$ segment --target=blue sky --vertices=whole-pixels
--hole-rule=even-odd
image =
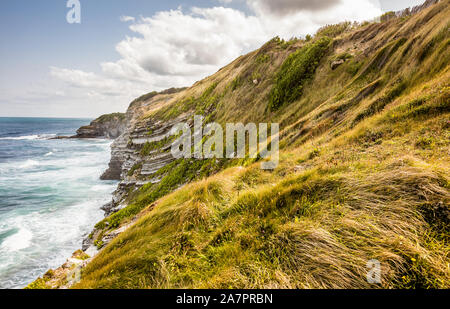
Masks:
[[[330,3],[329,7],[304,9],[300,4],[306,0],[282,0],[279,5],[289,5],[290,12],[287,16],[273,12],[273,2],[268,7],[267,0],[170,0],[162,1],[128,0],[81,0],[81,24],[69,24],[66,20],[67,11],[66,0],[18,0],[10,1],[2,0],[0,4],[0,58],[0,116],[94,117],[102,113],[124,111],[131,99],[140,94],[173,86],[188,86],[197,80],[207,76],[238,56],[256,48],[275,35],[290,37],[314,32],[322,23],[341,21],[346,7],[339,8],[339,1],[350,3],[352,0],[323,0]],[[366,0],[367,4],[361,4],[344,18],[361,20],[380,11],[394,10],[418,4],[423,1],[408,0],[398,1],[384,1]],[[124,22],[123,16],[133,17]]]

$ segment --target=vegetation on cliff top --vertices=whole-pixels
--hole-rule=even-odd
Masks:
[[[125,113],[110,113],[112,114],[107,114],[103,115],[98,118],[94,120],[94,122],[99,123],[105,123],[116,120],[121,121],[125,120]]]

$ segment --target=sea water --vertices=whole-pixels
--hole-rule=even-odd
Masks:
[[[111,192],[116,188],[116,181],[102,181],[98,178],[107,167],[110,157],[110,147],[111,141],[98,139],[78,140],[74,139],[52,140],[51,137],[62,135],[73,135],[78,128],[89,123],[90,119],[4,118],[0,118],[0,288],[22,288],[44,274],[48,269],[60,267],[72,253],[81,247],[82,239],[88,235],[95,224],[103,218],[103,213],[99,207],[111,200]]]

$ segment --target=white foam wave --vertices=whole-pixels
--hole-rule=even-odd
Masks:
[[[48,139],[56,136],[56,134],[43,134],[39,135],[32,135],[13,137],[4,137],[0,138],[0,140],[37,140]]]
[[[19,166],[20,169],[24,169],[34,167],[39,165],[40,163],[38,161],[34,160],[27,160],[26,162],[20,165]]]
[[[30,135],[28,136],[11,137],[6,137],[0,138],[0,140],[32,140],[37,139],[40,137],[37,135]]]
[[[111,189],[111,185],[103,184],[99,184],[101,185],[95,185],[91,187],[91,191],[100,192],[106,192]]]
[[[28,229],[22,228],[16,233],[9,237],[4,241],[3,242],[1,246],[2,250],[12,251],[16,251],[24,249],[29,247],[30,246],[33,235]]]

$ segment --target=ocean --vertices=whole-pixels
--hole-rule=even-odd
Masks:
[[[23,288],[50,269],[58,268],[77,250],[81,248],[82,239],[91,232],[94,225],[104,217],[100,207],[111,200],[111,194],[118,183],[112,181],[102,181],[98,178],[107,167],[110,157],[110,141],[93,139],[83,140],[50,140],[49,138],[59,135],[74,135],[77,128],[90,123],[89,119],[6,118],[5,118],[0,118],[0,288]]]

